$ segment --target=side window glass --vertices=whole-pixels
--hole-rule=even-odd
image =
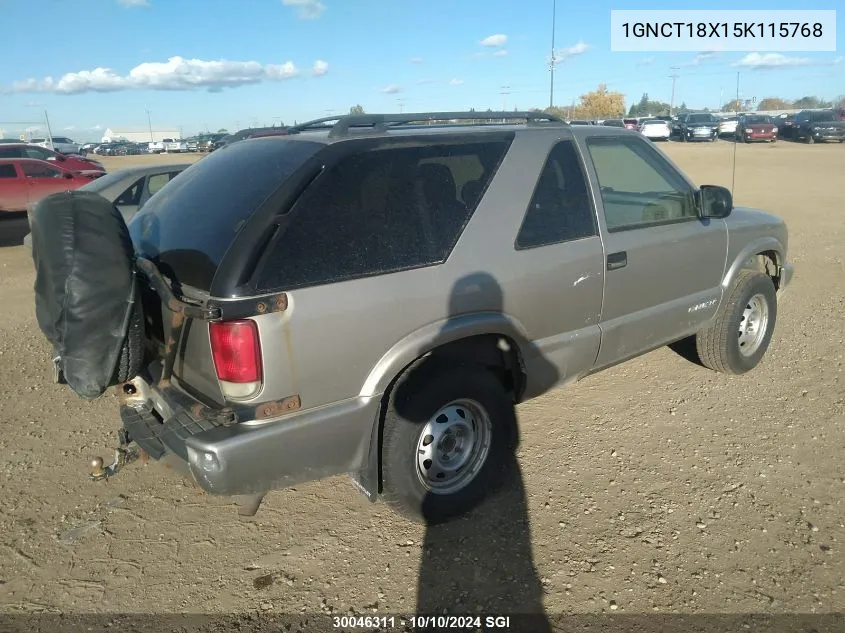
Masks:
[[[587,143],[592,160],[595,167],[602,197],[606,224],[609,232],[644,227],[655,224],[668,223],[698,218],[692,188],[646,142],[636,138],[612,137],[592,137]]]
[[[61,172],[51,168],[47,165],[43,165],[38,163],[25,163],[21,166],[26,177],[41,178],[61,178]]]
[[[148,190],[150,195],[153,195],[165,186],[170,179],[170,174],[166,173],[162,174],[156,174],[149,177],[148,184]]]
[[[0,178],[17,178],[17,175],[15,167],[13,164],[2,164],[0,167]]]
[[[509,146],[511,141],[457,142],[433,145],[376,148],[345,157],[314,181],[289,212],[289,221],[276,241],[260,275],[260,289],[290,289],[336,282],[442,263],[447,259]]]
[[[53,155],[43,149],[35,147],[27,147],[24,151],[25,157],[33,159],[42,160],[47,160],[48,156],[49,157]]]
[[[134,183],[128,188],[115,200],[115,205],[122,206],[138,205],[140,201],[144,179],[144,176]]]
[[[588,193],[586,179],[572,141],[561,141],[553,147],[540,176],[516,239],[515,248],[520,250],[580,239],[596,235],[596,227],[591,199]]]

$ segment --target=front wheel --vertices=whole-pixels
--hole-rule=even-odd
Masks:
[[[500,483],[516,427],[514,404],[497,376],[482,367],[467,365],[450,368],[431,368],[424,364],[401,379],[391,395],[384,421],[382,451],[382,474],[384,499],[396,512],[416,522],[435,524],[463,514],[475,507]]]
[[[696,350],[701,363],[708,368],[725,374],[742,374],[757,366],[767,350],[775,327],[777,314],[777,298],[773,281],[767,274],[746,270],[740,272],[729,294],[709,327],[696,334]]]

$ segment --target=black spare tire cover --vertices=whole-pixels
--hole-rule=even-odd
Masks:
[[[44,197],[30,213],[33,258],[36,271],[35,292],[36,316],[39,327],[54,349],[57,364],[66,383],[80,396],[93,400],[110,387],[132,377],[140,366],[136,357],[128,364],[126,354],[137,356],[140,339],[137,326],[143,322],[137,297],[133,245],[122,215],[112,203],[98,194],[85,191],[68,191]],[[131,330],[135,340],[127,341],[127,332]]]

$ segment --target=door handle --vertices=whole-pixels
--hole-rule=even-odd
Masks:
[[[613,270],[621,268],[627,266],[627,255],[626,251],[622,251],[614,253],[607,255],[607,270]]]

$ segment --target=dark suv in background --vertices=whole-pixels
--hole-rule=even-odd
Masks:
[[[686,115],[678,121],[677,132],[679,139],[684,142],[699,141],[708,141],[712,142],[716,140],[718,136],[718,131],[719,119],[709,113],[692,113]]]
[[[845,121],[842,121],[834,110],[804,110],[796,113],[790,137],[794,140],[802,140],[811,144],[817,141],[845,141]]]

